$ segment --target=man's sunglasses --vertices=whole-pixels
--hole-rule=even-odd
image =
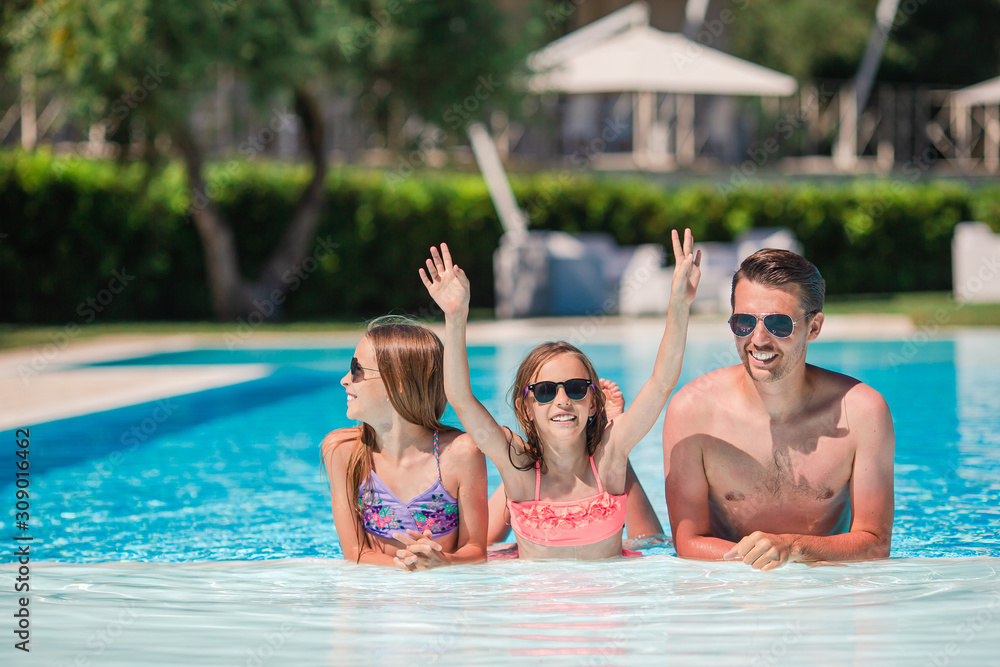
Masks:
[[[782,313],[770,314],[761,314],[739,313],[733,314],[729,320],[730,327],[735,335],[739,337],[745,337],[751,335],[756,328],[759,319],[763,321],[765,329],[772,335],[778,338],[787,338],[793,333],[795,324],[820,311],[813,310],[797,320],[792,320],[791,316]]]
[[[359,376],[364,379],[361,371],[365,371],[380,372],[376,369],[362,367],[356,357],[352,357],[350,364],[350,371],[353,381],[357,382],[362,380],[358,380]]]
[[[524,394],[525,398],[530,390],[538,404],[550,404],[556,397],[559,385],[563,386],[568,399],[575,401],[582,400],[593,386],[590,380],[577,378],[561,382],[543,381],[531,384],[525,388]]]

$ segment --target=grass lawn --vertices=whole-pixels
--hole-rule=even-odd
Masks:
[[[888,295],[868,295],[836,296],[828,298],[823,311],[829,315],[850,314],[903,314],[908,316],[918,325],[934,323],[944,326],[1000,326],[1000,304],[956,304],[950,292],[925,292]],[[233,334],[238,326],[231,323],[205,322],[126,322],[124,323],[80,325],[72,339],[81,340],[109,334],[123,335],[176,334]],[[0,324],[0,349],[48,344],[61,339],[66,333],[66,326],[27,326]],[[254,331],[300,333],[360,332],[364,326],[361,320],[322,322],[302,322],[259,325]],[[490,309],[476,309],[470,314],[472,320],[487,320],[493,318]]]
[[[944,326],[1000,326],[1000,304],[959,304],[955,302],[951,292],[922,292],[884,295],[868,295],[836,296],[828,298],[824,307],[824,312],[831,315],[842,314],[903,314],[909,316],[916,325],[935,323]]]
[[[74,341],[84,340],[110,334],[125,335],[233,334],[238,332],[238,324],[217,322],[124,322],[118,323],[80,325],[70,338]],[[52,325],[40,326],[0,324],[0,349],[50,344],[61,341],[67,332],[66,326]],[[274,333],[323,333],[362,332],[366,322],[360,318],[351,320],[319,322],[268,323],[253,327],[254,331]],[[472,309],[469,320],[487,320],[493,318],[493,311],[489,309]]]
[[[110,334],[123,335],[235,334],[238,324],[216,322],[122,322],[124,323],[80,325],[72,337],[73,342]],[[60,341],[67,334],[65,326],[26,326],[2,324],[0,328],[0,349],[47,344]],[[361,331],[363,324],[358,321],[346,322],[307,322],[272,324],[264,324],[254,327],[254,331],[300,333]]]

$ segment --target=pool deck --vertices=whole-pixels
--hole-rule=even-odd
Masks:
[[[269,375],[272,367],[262,364],[194,366],[122,366],[94,367],[89,364],[199,348],[227,348],[235,345],[242,348],[304,348],[354,345],[362,332],[315,334],[255,332],[243,339],[229,334],[134,335],[107,335],[85,340],[0,350],[0,431],[249,381]],[[530,344],[546,340],[567,340],[576,344],[645,342],[656,341],[662,334],[663,318],[556,318],[477,322],[469,323],[468,344],[520,343]],[[900,315],[827,315],[820,341],[905,339],[915,332],[910,318]],[[733,340],[720,316],[692,316],[688,340],[725,342]],[[441,334],[441,326],[431,326]]]

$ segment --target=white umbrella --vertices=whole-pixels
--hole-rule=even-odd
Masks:
[[[951,108],[951,124],[956,146],[956,155],[960,160],[971,161],[974,141],[972,130],[972,107],[983,107],[981,120],[983,144],[983,162],[987,170],[992,173],[1000,172],[1000,76],[953,92],[950,96]]]
[[[654,92],[669,93],[768,96],[791,96],[797,89],[797,81],[792,77],[699,44],[677,33],[666,33],[645,25],[635,25],[626,30],[576,52],[553,58],[558,49],[558,41],[535,54],[529,62],[537,71],[528,82],[534,92],[552,91],[570,93]]]
[[[954,91],[951,96],[954,101],[964,106],[993,105],[1000,104],[1000,76],[965,88]]]

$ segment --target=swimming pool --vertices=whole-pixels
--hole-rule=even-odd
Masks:
[[[645,544],[646,559],[600,563],[499,563],[414,574],[367,568],[336,560],[340,557],[316,446],[327,431],[346,424],[341,379],[352,349],[195,351],[115,363],[136,364],[267,363],[274,373],[255,382],[31,427],[33,558],[33,658],[92,664],[170,663],[285,664],[294,660],[338,664],[441,660],[461,665],[530,659],[551,664],[662,664],[665,655],[682,664],[711,656],[714,664],[984,664],[992,664],[1000,647],[1000,463],[1000,332],[965,331],[937,340],[814,343],[808,361],[858,377],[884,393],[896,423],[896,513],[891,560],[832,568],[790,566],[764,576],[736,563],[697,563],[677,560],[668,541]],[[490,409],[514,423],[505,401],[513,370],[529,346],[510,344],[471,348],[474,389]],[[585,345],[602,375],[617,380],[628,398],[638,391],[655,355],[655,343]],[[659,424],[635,450],[632,462],[665,524]],[[681,381],[737,359],[731,344],[691,341]],[[10,606],[14,569],[3,566],[5,610]],[[13,513],[0,515],[3,535],[12,533]],[[14,497],[6,475],[2,497]]]

